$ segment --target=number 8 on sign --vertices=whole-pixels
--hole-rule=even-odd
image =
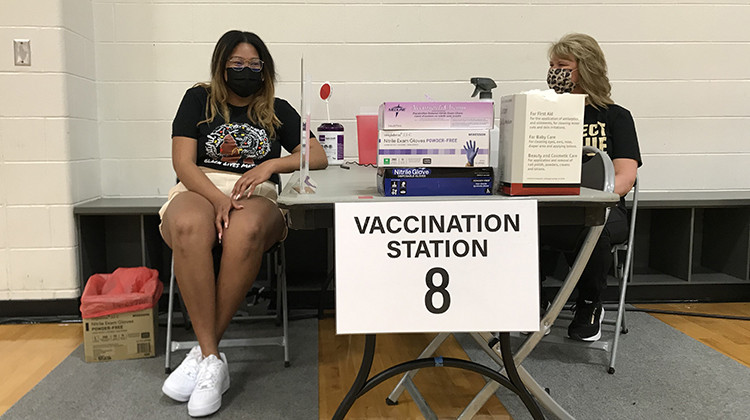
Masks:
[[[428,271],[425,278],[428,290],[425,296],[425,305],[428,311],[435,314],[441,314],[447,311],[450,305],[450,295],[447,290],[447,288],[449,281],[449,276],[446,270],[440,267],[435,267]],[[436,308],[433,303],[433,298],[436,293],[440,294],[442,298],[442,303],[440,307]],[[440,285],[434,285],[434,278],[435,274],[439,274],[441,277],[441,281]]]

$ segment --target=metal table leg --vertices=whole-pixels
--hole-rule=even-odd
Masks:
[[[398,399],[405,389],[406,385],[411,382],[413,378],[419,370],[412,370],[404,375],[397,385],[386,399],[387,404],[394,405],[398,403]],[[425,358],[433,355],[440,346],[448,337],[451,333],[439,333],[422,352],[417,358]],[[410,390],[409,392],[414,400],[421,399]]]
[[[367,334],[366,338],[362,362],[358,373],[353,384],[343,400],[342,400],[333,417],[334,420],[342,420],[358,397],[359,394],[366,383],[371,369],[374,355],[375,341],[375,334]]]
[[[417,369],[429,367],[452,367],[472,371],[487,377],[517,394],[535,419],[544,419],[543,414],[531,395],[527,390],[517,373],[510,350],[509,334],[504,332],[501,336],[502,346],[506,351],[503,361],[509,363],[510,369],[509,377],[502,376],[499,372],[477,363],[466,360],[439,357],[418,359],[399,364],[383,371],[368,380],[369,373],[371,369],[374,355],[375,341],[375,334],[367,334],[362,362],[358,373],[352,386],[334,414],[333,420],[342,420],[357,399],[382,382],[394,376]]]
[[[530,335],[522,344],[514,355],[515,366],[519,369],[519,374],[531,393],[536,396],[543,407],[563,419],[572,418],[566,411],[545,392],[534,380],[532,384],[526,379],[531,379],[530,375],[522,369],[521,364],[543,337],[544,330],[552,326],[574,289],[587,263],[591,253],[605,225],[599,225],[590,227],[580,250],[562,286],[545,315],[540,322],[540,330]],[[486,402],[500,387],[494,382],[488,382],[469,404],[460,415],[458,419],[471,419]],[[489,343],[494,337],[485,333],[481,336]]]

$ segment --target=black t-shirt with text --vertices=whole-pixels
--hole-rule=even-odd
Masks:
[[[218,170],[237,173],[243,173],[267,160],[280,157],[282,147],[290,153],[300,144],[300,116],[288,102],[279,98],[275,98],[274,111],[281,124],[275,131],[275,138],[269,138],[265,129],[251,122],[247,114],[249,108],[229,105],[230,117],[229,123],[222,116],[217,114],[212,122],[200,122],[206,119],[206,107],[208,100],[208,90],[201,86],[196,86],[186,91],[172,124],[172,135],[192,138],[197,140],[197,165]],[[278,174],[274,174],[270,180],[279,184]]]
[[[638,141],[633,118],[628,110],[612,103],[606,108],[597,109],[591,105],[586,105],[584,119],[583,145],[593,146],[607,153],[612,160],[620,158],[629,158],[637,161],[639,168],[642,164]]]
[[[638,162],[638,168],[642,165],[639,146],[633,118],[628,110],[613,103],[606,108],[598,109],[586,104],[584,118],[583,145],[593,146],[607,153],[610,159],[627,158],[632,159]],[[625,210],[625,199],[621,197],[619,205]]]

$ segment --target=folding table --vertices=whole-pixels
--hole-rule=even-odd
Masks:
[[[472,337],[479,342],[500,366],[504,366],[507,376],[501,374],[495,369],[468,361],[427,357],[434,351],[449,333],[440,333],[419,359],[387,369],[368,380],[375,344],[375,334],[367,334],[365,350],[360,370],[351,389],[339,407],[334,418],[343,418],[356,399],[384,380],[396,375],[416,369],[437,365],[459,367],[477,372],[491,379],[464,411],[460,418],[470,418],[502,384],[517,393],[535,418],[542,418],[537,402],[559,418],[572,418],[531,376],[521,365],[523,361],[540,341],[546,328],[552,325],[573,290],[603,228],[607,208],[615,205],[620,200],[616,194],[583,188],[579,196],[540,196],[534,197],[538,202],[538,217],[540,225],[584,225],[589,227],[584,243],[568,276],[545,316],[541,319],[540,331],[531,334],[514,354],[510,353],[508,332],[501,332],[497,336],[487,333],[472,333]],[[298,194],[292,187],[300,173],[294,174],[279,198],[278,204],[289,211],[290,225],[294,229],[332,228],[334,223],[333,210],[335,202],[388,201],[401,200],[424,201],[464,199],[468,197],[384,197],[377,193],[375,168],[353,166],[348,169],[337,166],[332,166],[322,171],[313,171],[309,174],[318,184],[317,194]],[[397,399],[403,389],[409,389],[415,401],[421,398],[416,389],[407,378],[391,396]],[[530,198],[493,195],[489,196],[471,196],[470,199],[491,200],[509,200]],[[431,411],[422,400],[417,402],[428,418]],[[495,351],[486,344],[498,344],[506,351]],[[529,393],[537,399],[530,398]]]

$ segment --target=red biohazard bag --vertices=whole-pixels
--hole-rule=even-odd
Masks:
[[[81,308],[82,318],[93,318],[120,313],[137,311],[153,307],[158,301],[162,293],[163,285],[159,279],[157,270],[144,267],[134,267],[130,268],[119,268],[110,274],[94,274],[88,280],[81,298]]]

